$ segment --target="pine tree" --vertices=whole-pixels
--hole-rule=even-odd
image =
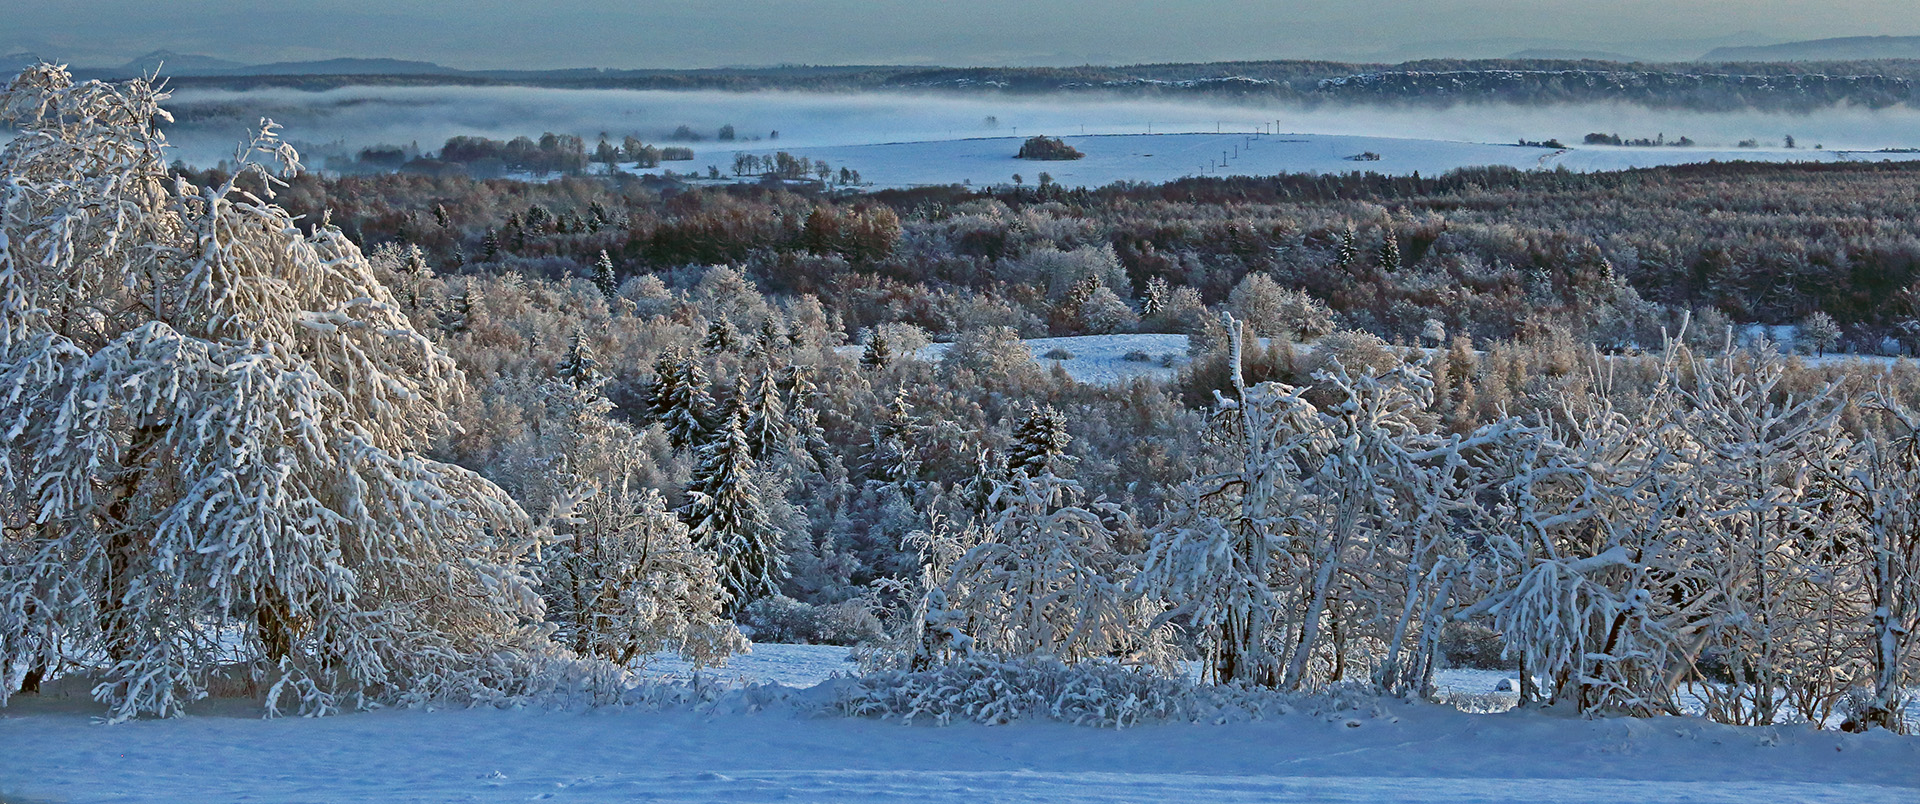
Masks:
[[[860,362],[863,367],[872,370],[883,369],[893,361],[893,355],[884,333],[880,328],[876,327],[872,331],[863,352]]]
[[[735,351],[741,346],[742,338],[740,332],[731,322],[724,319],[719,319],[710,323],[701,345],[707,352],[716,354]]]
[[[1167,282],[1163,277],[1155,276],[1148,280],[1142,302],[1142,315],[1146,317],[1157,316],[1166,310],[1171,291]]]
[[[592,279],[594,283],[610,304],[618,297],[619,280],[610,257],[607,251],[601,250],[596,262]]]
[[[491,262],[498,260],[501,250],[501,245],[498,233],[490,226],[485,232],[482,242],[482,261]]]
[[[1390,272],[1399,270],[1402,266],[1402,258],[1397,234],[1390,228],[1384,232],[1379,258],[1380,265],[1383,270]]]
[[[463,287],[461,291],[450,298],[448,307],[440,313],[440,327],[442,331],[451,334],[463,333],[468,329],[472,306],[468,290]]]
[[[789,338],[781,332],[781,324],[776,314],[770,313],[762,322],[757,338],[757,345],[760,351],[766,358],[770,367],[776,351],[789,344]]]
[[[1035,476],[1045,473],[1058,474],[1065,464],[1066,448],[1072,437],[1067,433],[1067,417],[1050,405],[1044,407],[1036,405],[1031,407],[1015,429],[1013,443],[1009,448],[1006,468],[1009,475],[1022,475]]]
[[[788,389],[788,401],[786,405],[793,448],[789,455],[805,464],[807,469],[817,469],[819,461],[817,456],[830,453],[825,432],[813,407],[813,401],[817,393],[809,367],[796,364],[788,367],[786,374]]]
[[[778,593],[779,582],[786,577],[786,557],[782,547],[783,533],[771,522],[762,499],[742,417],[737,409],[698,452],[699,464],[687,490],[689,501],[681,513],[697,546],[714,556],[724,588],[729,592],[728,611],[735,616],[752,601]]]
[[[752,455],[757,459],[764,460],[772,454],[787,452],[793,439],[793,432],[774,372],[770,368],[761,372],[752,396],[745,427]]]
[[[1357,239],[1357,233],[1353,224],[1348,223],[1340,237],[1340,244],[1337,257],[1337,262],[1340,267],[1348,267],[1357,263],[1360,257]]]
[[[702,443],[713,408],[707,378],[697,359],[677,348],[662,354],[655,362],[655,376],[648,399],[650,412],[655,420],[661,423],[675,446],[681,448],[691,448]]]
[[[887,484],[910,485],[917,479],[919,472],[919,453],[916,440],[924,428],[912,414],[912,405],[907,402],[904,387],[897,392],[881,418],[873,427],[867,464],[868,473],[875,481]]]
[[[585,341],[583,332],[576,331],[570,342],[567,354],[556,368],[556,374],[576,387],[588,389],[599,387],[605,380],[596,367],[596,362],[591,348]]]

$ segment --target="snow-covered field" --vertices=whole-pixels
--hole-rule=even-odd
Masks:
[[[1081,160],[1048,162],[1015,159],[1020,140],[1009,137],[924,141],[809,148],[746,148],[743,152],[766,156],[780,150],[860,171],[863,180],[879,188],[953,184],[1008,185],[1016,173],[1030,187],[1044,171],[1060,185],[1097,187],[1120,181],[1156,183],[1197,176],[1228,176],[1367,171],[1396,175],[1437,175],[1460,167],[1479,166],[1596,171],[1715,161],[1819,162],[1920,159],[1920,154],[1851,152],[1803,149],[1638,148],[1603,146],[1554,149],[1448,140],[1311,134],[1187,134],[1067,136],[1061,138],[1087,155]],[[713,165],[727,173],[734,160],[734,150],[702,149],[693,162],[667,165],[680,173]],[[1378,161],[1355,161],[1348,158],[1365,152],[1379,155]]]
[[[1400,704],[1334,716],[1294,714],[1253,722],[1148,725],[1117,732],[1047,723],[935,727],[846,718],[821,710],[833,687],[794,690],[849,668],[842,648],[762,645],[721,673],[778,681],[788,686],[748,688],[701,707],[573,711],[518,710],[386,711],[323,718],[266,720],[234,713],[103,726],[68,702],[19,699],[0,716],[0,802],[73,802],[938,801],[1730,802],[1911,802],[1920,799],[1920,738],[1814,732],[1801,727],[1739,729],[1688,719],[1590,721],[1532,712],[1473,716],[1439,706]],[[1500,674],[1477,674],[1469,683],[1484,684]]]
[[[1920,112],[1903,107],[1886,110],[1832,108],[1815,114],[1660,112],[1613,104],[1530,106],[1471,103],[1449,108],[1349,107],[1297,108],[1259,102],[1085,95],[1045,95],[584,90],[513,87],[359,87],[324,90],[180,88],[171,102],[184,121],[168,129],[175,156],[200,165],[226,159],[262,116],[274,118],[320,165],[330,155],[346,158],[369,145],[405,146],[431,152],[452,135],[474,135],[505,139],[551,131],[580,135],[591,149],[603,132],[615,143],[628,133],[656,143],[691,146],[697,158],[656,168],[704,174],[710,164],[729,176],[736,151],[769,156],[780,149],[857,170],[876,187],[971,183],[976,186],[1009,183],[1016,172],[1030,185],[1043,170],[1066,186],[1098,186],[1117,181],[1158,182],[1190,176],[1369,170],[1392,174],[1437,174],[1459,167],[1487,165],[1591,171],[1712,160],[1814,161],[1908,159],[1920,155],[1868,153],[1873,149],[1920,146],[1914,134]],[[1557,150],[1510,145],[1520,139],[1578,142],[1587,132],[1620,132],[1628,136],[1689,135],[1702,144],[1691,148],[1586,147]],[[1063,137],[1088,155],[1075,162],[1032,162],[1013,159],[1021,138],[1038,134]],[[1788,134],[1829,150],[1731,147],[1745,138],[1772,145]],[[681,125],[707,140],[687,143],[665,141]],[[740,141],[712,140],[721,125],[737,127]],[[1348,161],[1362,152],[1377,153],[1379,161]]]

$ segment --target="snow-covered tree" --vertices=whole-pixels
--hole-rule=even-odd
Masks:
[[[782,533],[771,519],[764,501],[740,412],[737,408],[699,451],[699,462],[687,492],[688,502],[682,512],[696,545],[713,556],[729,596],[728,611],[735,614],[754,600],[776,594],[787,573]]]
[[[596,260],[592,278],[593,282],[609,303],[614,302],[618,297],[620,283],[612,261],[607,251],[602,250]]]
[[[556,367],[556,375],[577,387],[584,388],[596,388],[606,379],[598,370],[591,346],[586,343],[584,333],[577,330],[572,337],[566,355]]]
[[[762,370],[747,399],[747,412],[745,428],[751,453],[756,459],[765,460],[769,455],[788,452],[794,433],[784,403],[775,372],[769,367]]]
[[[1832,317],[1823,311],[1815,311],[1800,323],[1798,333],[1799,339],[1817,355],[1822,355],[1837,343],[1842,332]]]
[[[1031,406],[1015,429],[1007,458],[1007,473],[1012,474],[1038,475],[1048,473],[1055,473],[1064,468],[1067,445],[1071,442],[1065,415],[1051,406],[1036,406]]]
[[[559,526],[559,539],[544,551],[539,564],[542,592],[547,602],[547,619],[558,626],[557,639],[579,654],[598,656],[624,665],[641,656],[669,649],[698,664],[714,663],[745,647],[736,627],[724,616],[725,596],[711,555],[695,548],[686,525],[669,510],[658,490],[636,486],[646,454],[633,428],[605,417],[612,406],[595,388],[555,381],[541,386],[544,413],[535,439],[527,445],[528,460],[541,463],[541,471],[527,473],[518,495],[531,506],[567,504],[571,515]]]
[[[1309,683],[1314,661],[1353,630],[1342,614],[1350,604],[1379,613],[1377,684],[1388,690],[1421,689],[1432,668],[1439,630],[1466,558],[1462,541],[1473,526],[1470,502],[1487,484],[1478,454],[1504,443],[1517,430],[1511,422],[1497,422],[1465,437],[1442,435],[1426,415],[1433,387],[1424,367],[1402,365],[1379,373],[1351,374],[1336,360],[1316,376],[1332,400],[1322,406],[1309,400],[1309,390],[1272,382],[1249,386],[1242,379],[1240,324],[1228,315],[1234,397],[1219,399],[1218,434],[1226,469],[1188,483],[1154,535],[1138,584],[1143,591],[1167,601],[1206,653],[1208,674],[1215,680],[1297,688]],[[1346,651],[1337,643],[1332,649],[1330,677],[1343,676]]]
[[[699,360],[680,349],[673,349],[662,354],[655,362],[654,379],[649,389],[648,404],[650,415],[664,427],[676,447],[689,448],[699,445],[706,436],[709,418],[713,415],[713,403],[708,387],[709,383]]]
[[[953,627],[964,633],[972,650],[1007,657],[1046,655],[1071,663],[1099,657],[1122,656],[1162,633],[1146,625],[1151,616],[1127,588],[1128,569],[1116,549],[1117,530],[1133,526],[1123,510],[1102,500],[1086,502],[1079,484],[1044,471],[1036,476],[1017,474],[997,488],[992,505],[997,511],[981,539],[953,564],[932,613],[956,612],[936,618],[935,627]]]
[[[904,386],[896,392],[892,400],[872,428],[866,467],[874,482],[910,486],[918,479],[920,470],[920,449],[918,438],[925,428],[913,414],[913,407],[907,400]]]
[[[179,713],[231,661],[258,686],[270,711],[322,712],[358,705],[509,694],[549,644],[538,629],[541,599],[517,567],[537,540],[526,515],[500,488],[469,471],[422,457],[431,440],[450,429],[445,407],[464,391],[461,371],[407,316],[355,246],[329,225],[307,235],[271,200],[281,177],[250,160],[220,186],[198,187],[170,177],[164,162],[162,94],[145,81],[76,83],[60,68],[43,65],[20,74],[0,97],[0,110],[21,132],[0,154],[0,484],[17,510],[0,579],[0,655],[33,665],[88,667],[115,717]],[[291,173],[299,163],[268,123],[251,147]]]
[[[884,334],[880,328],[876,327],[871,332],[863,350],[860,362],[864,368],[875,370],[884,368],[893,361],[893,352]]]
[[[1869,402],[1888,422],[1892,431],[1886,439],[1864,439],[1854,459],[1826,469],[1846,473],[1836,479],[1847,508],[1853,512],[1859,546],[1853,563],[1867,593],[1871,676],[1868,700],[1851,713],[1851,728],[1879,727],[1910,734],[1916,724],[1904,722],[1904,710],[1917,675],[1915,664],[1920,660],[1920,496],[1913,491],[1920,486],[1920,413],[1882,394]]]

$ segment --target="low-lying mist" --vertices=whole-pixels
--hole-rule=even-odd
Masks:
[[[864,93],[579,90],[508,87],[354,87],[318,92],[281,89],[243,90],[178,89],[169,105],[179,120],[168,129],[178,159],[206,165],[232,156],[234,147],[265,116],[285,126],[285,137],[322,154],[350,154],[374,145],[413,145],[432,152],[453,135],[479,135],[500,139],[551,132],[581,135],[590,149],[602,133],[617,143],[628,134],[658,144],[683,125],[706,139],[692,146],[699,150],[772,149],[999,136],[1245,131],[1276,126],[1279,132],[1362,135],[1500,143],[1554,139],[1577,145],[1588,132],[1616,133],[1626,138],[1687,137],[1704,147],[1730,147],[1748,139],[1769,147],[1791,136],[1803,147],[1868,150],[1920,146],[1920,109],[1834,108],[1806,115],[1769,112],[1715,113],[1653,110],[1622,104],[1534,106],[1466,104],[1445,108],[1365,106],[1302,108],[1252,102],[1203,102],[1088,94],[967,96]],[[716,142],[716,131],[731,124],[740,141]]]

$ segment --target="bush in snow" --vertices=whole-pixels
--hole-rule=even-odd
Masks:
[[[847,681],[837,692],[837,706],[845,715],[944,725],[959,722],[999,725],[1027,720],[1054,720],[1089,727],[1118,728],[1157,722],[1226,723],[1293,715],[1322,718],[1358,726],[1367,720],[1390,718],[1378,695],[1356,685],[1343,685],[1311,694],[1289,694],[1240,686],[1196,685],[1152,670],[1103,661],[1066,665],[1051,659],[1033,657],[1001,661],[974,656],[920,672],[881,670]]]
[[[815,606],[783,596],[773,596],[757,600],[747,606],[741,616],[741,624],[751,629],[754,641],[764,643],[833,645],[852,646],[875,640],[882,635],[881,623],[863,599],[854,599],[837,603]]]

